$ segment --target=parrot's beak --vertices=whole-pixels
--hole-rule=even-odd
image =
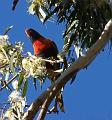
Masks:
[[[27,33],[29,33],[29,29],[25,29],[25,32],[28,38],[30,38],[29,34]]]

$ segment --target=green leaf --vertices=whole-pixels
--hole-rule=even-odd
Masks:
[[[10,67],[10,68],[13,74],[15,74],[14,66],[13,63],[14,55],[12,55],[10,59],[10,65],[9,63]]]
[[[60,92],[57,97],[56,99],[58,104],[61,111],[64,112],[65,110],[64,109],[64,105],[62,93]]]
[[[19,74],[18,86],[18,90],[20,88],[23,82],[24,78],[24,76],[22,72]]]
[[[8,26],[10,27],[6,28],[3,34],[5,35],[14,27],[12,26]]]
[[[26,80],[24,84],[24,86],[22,92],[22,97],[25,97],[27,91],[28,85],[28,80]]]
[[[18,2],[20,1],[18,0],[13,0],[12,9],[14,11]]]

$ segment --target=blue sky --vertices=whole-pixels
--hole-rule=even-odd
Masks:
[[[112,120],[112,68],[112,51],[109,56],[108,44],[105,50],[105,51],[98,55],[94,62],[86,69],[81,70],[78,74],[75,82],[71,85],[68,83],[65,88],[63,93],[64,95],[65,113],[59,113],[59,115],[48,115],[45,120]],[[33,51],[32,46],[30,42],[27,38],[24,32],[25,28],[29,28],[30,27],[35,29],[41,33],[46,37],[51,39],[55,41],[60,51],[63,45],[62,34],[64,27],[64,25],[59,25],[52,22],[48,22],[48,23],[44,25],[39,21],[37,17],[28,14],[27,11],[28,5],[25,0],[20,0],[20,1],[15,11],[11,11],[11,1],[9,0],[1,0],[0,3],[0,34],[2,34],[5,28],[11,25],[14,25],[13,29],[10,31],[9,35],[10,39],[13,43],[16,41],[20,41],[24,42],[24,51],[27,52],[29,51],[33,53]],[[30,102],[35,99],[37,95],[39,95],[41,91],[39,87],[38,90],[39,91],[35,91],[33,87],[31,86],[28,91],[28,101]],[[4,91],[4,94],[0,93],[0,101],[9,93],[6,91]],[[31,85],[30,83],[33,81],[29,81],[29,87]],[[44,89],[45,85],[45,83],[43,87]]]

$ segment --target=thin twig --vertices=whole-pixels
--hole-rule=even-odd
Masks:
[[[0,88],[0,92],[1,91],[9,85],[19,74],[19,71],[13,78],[8,81],[5,85]]]
[[[46,62],[49,62],[53,64],[56,63],[63,63],[63,59],[57,60],[55,60],[43,59],[44,58],[40,59]]]

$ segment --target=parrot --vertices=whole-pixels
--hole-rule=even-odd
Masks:
[[[28,38],[31,40],[34,51],[34,55],[38,57],[47,58],[45,59],[53,58],[54,60],[58,60],[57,56],[58,54],[58,50],[57,46],[54,41],[51,40],[44,37],[38,32],[35,30],[31,28],[27,29],[29,28],[25,29],[25,32]],[[58,112],[57,109],[57,102],[62,112],[64,112],[63,99],[61,90],[56,96],[55,101],[55,106],[53,110],[51,111],[55,112],[54,111]],[[60,69],[60,63],[50,64],[52,63],[46,62],[46,69],[54,71]],[[58,74],[54,73],[55,74],[50,74],[49,77],[50,78],[52,83],[56,81],[55,80],[60,76],[59,72]]]
[[[26,29],[25,32],[28,37],[31,41],[33,46],[34,51],[34,55],[38,57],[47,58],[53,57],[55,59],[59,59],[57,58],[58,50],[58,49],[54,41],[52,41],[44,37],[38,32],[33,29],[29,28],[31,29]],[[48,61],[46,64],[46,68],[49,69],[55,70],[60,68],[60,64],[51,65]]]

